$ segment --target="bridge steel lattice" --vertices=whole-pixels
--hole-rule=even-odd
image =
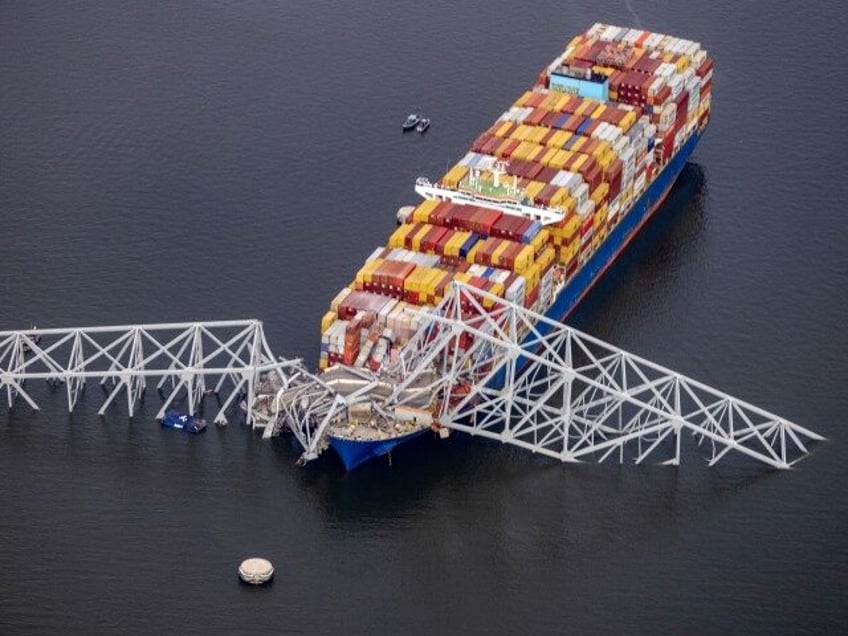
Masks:
[[[283,426],[310,433],[302,461],[314,459],[327,444],[323,441],[329,422],[343,420],[349,405],[369,400],[385,413],[403,404],[408,387],[426,385],[433,396],[432,406],[442,427],[511,444],[565,462],[598,461],[631,458],[638,464],[650,458],[672,465],[680,464],[683,432],[690,432],[700,445],[707,446],[711,466],[733,451],[778,469],[786,469],[808,453],[807,442],[824,439],[812,431],[744,401],[529,310],[472,287],[457,283],[437,308],[422,315],[423,326],[402,351],[398,361],[378,376],[361,369],[363,380],[358,389],[343,396],[319,380],[306,379],[296,392],[281,390],[275,403],[277,421],[264,431],[267,436],[277,434]]]
[[[793,422],[551,319],[477,289],[459,283],[431,317],[429,326],[421,330],[404,350],[395,372],[406,377],[399,390],[421,369],[436,365],[439,379],[432,387],[435,393],[451,397],[440,402],[439,419],[442,426],[508,443],[567,462],[630,456],[638,463],[665,452],[663,463],[678,465],[681,459],[681,435],[686,430],[709,449],[711,466],[732,450],[776,468],[785,469],[808,453],[805,441],[824,439],[820,435]]]
[[[149,382],[155,382],[164,399],[157,416],[161,418],[172,402],[180,396],[187,397],[187,410],[195,414],[205,395],[214,393],[220,400],[215,422],[226,423],[226,412],[243,394],[249,423],[253,421],[253,408],[261,373],[271,366],[285,371],[299,365],[299,361],[275,362],[266,341],[261,321],[256,320],[225,321],[90,327],[62,329],[31,329],[23,331],[0,331],[0,396],[4,391],[9,409],[20,398],[35,410],[39,408],[26,382],[42,379],[55,386],[65,384],[68,410],[72,412],[88,381],[96,381],[105,389],[106,397],[98,412],[101,416],[123,392],[129,416],[133,416]]]

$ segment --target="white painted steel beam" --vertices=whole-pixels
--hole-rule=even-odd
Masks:
[[[701,444],[706,442],[712,466],[731,450],[779,469],[787,468],[808,453],[804,440],[822,440],[821,436],[797,424],[581,332],[475,288],[456,283],[451,293],[434,312],[425,314],[422,327],[405,349],[392,372],[398,377],[398,392],[415,380],[416,375],[437,368],[441,380],[433,387],[441,426],[514,445],[564,461],[603,460],[616,455],[621,462],[627,454],[638,464],[652,457],[674,466],[681,461],[681,433],[688,430]]]
[[[19,397],[34,409],[38,407],[32,391],[26,385],[27,381],[44,380],[52,384],[65,383],[68,411],[74,410],[89,380],[98,381],[108,394],[98,413],[102,415],[119,396],[125,395],[128,417],[133,417],[151,379],[157,381],[157,388],[163,395],[164,401],[156,416],[160,419],[175,400],[183,396],[186,402],[185,410],[196,414],[211,386],[220,403],[214,421],[226,424],[226,411],[244,394],[248,422],[257,425],[253,412],[256,388],[270,368],[286,370],[296,363],[275,361],[265,339],[262,323],[257,320],[237,320],[57,329],[32,329],[21,331],[0,331],[0,391],[5,390],[7,404],[10,409]]]

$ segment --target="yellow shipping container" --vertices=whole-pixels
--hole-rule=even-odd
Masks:
[[[539,263],[540,271],[545,271],[553,263],[556,258],[556,253],[555,249],[551,246],[547,246],[542,252],[537,259],[538,265]]]
[[[411,238],[412,250],[417,252],[421,252],[421,241],[427,233],[434,226],[424,223],[418,231],[413,234]]]
[[[511,138],[507,138],[494,150],[494,155],[501,159],[505,157],[506,148],[512,144],[515,140]]]
[[[547,145],[554,148],[562,149],[571,137],[572,135],[571,131],[559,130],[548,140]]]
[[[558,250],[559,260],[560,263],[568,263],[577,255],[579,248],[579,242],[575,241],[569,244],[564,245]]]
[[[457,256],[459,249],[462,244],[460,240],[460,232],[455,232],[448,241],[444,244],[444,255],[449,256]]]
[[[689,64],[689,57],[685,55],[681,55],[679,59],[677,60],[675,64],[677,72],[682,73],[688,68]]]
[[[537,144],[540,144],[543,138],[550,132],[549,128],[542,126],[534,126],[531,134],[530,135],[529,140]]]
[[[476,253],[483,243],[483,240],[478,240],[472,247],[468,252],[466,256],[466,261],[470,263],[475,263],[475,257]]]
[[[559,149],[545,146],[546,150],[544,154],[540,155],[541,156],[536,160],[546,166],[550,166],[550,162],[559,150]]]
[[[359,270],[356,276],[356,282],[365,283],[369,283],[373,282],[373,273],[384,261],[384,259],[377,258],[365,263],[363,267]],[[413,226],[405,226],[409,228]]]
[[[520,124],[510,135],[511,138],[520,140],[525,141],[527,137],[532,131],[532,127],[526,124]]]
[[[511,242],[507,240],[501,240],[501,241],[492,253],[491,260],[492,265],[496,267],[500,266],[502,256],[506,249],[510,246]]]
[[[563,150],[559,150],[556,154],[550,161],[550,167],[562,170],[564,166],[569,157],[569,153]]]
[[[595,232],[604,225],[606,218],[606,208],[601,210],[597,210],[593,215],[593,225],[595,229]]]
[[[543,182],[531,181],[524,189],[525,194],[532,199],[536,197],[547,184]]]
[[[625,133],[630,129],[637,119],[635,111],[628,111],[627,113],[618,124],[618,127]]]
[[[565,219],[562,229],[561,227],[563,237],[569,240],[574,236],[579,229],[581,224],[580,218],[575,214],[573,214]]]
[[[448,171],[442,179],[442,184],[455,188],[468,172],[468,167],[463,165],[457,164]]]
[[[515,103],[516,106],[523,107],[528,103],[530,99],[532,99],[535,93],[531,90],[528,90],[518,98],[518,99]]]
[[[388,242],[389,247],[400,248],[404,247],[404,241],[407,235],[413,226],[409,224],[401,224],[390,236]]]
[[[584,154],[578,154],[577,158],[570,168],[570,171],[577,172],[582,165],[586,162],[588,156]]]
[[[609,192],[609,184],[605,182],[601,182],[595,190],[591,193],[590,199],[595,203],[596,207],[601,205],[603,200],[605,199]]]
[[[591,119],[599,119],[605,111],[607,107],[606,104],[601,103],[593,110],[590,116]]]
[[[321,325],[321,334],[325,333],[330,327],[337,317],[337,313],[333,311],[329,311],[322,316]]]
[[[530,244],[533,248],[535,253],[539,253],[550,238],[550,233],[548,229],[542,228],[537,234],[531,241]]]
[[[547,151],[547,147],[542,145],[537,144],[532,151],[528,153],[527,157],[527,161],[538,162],[540,157]]]
[[[434,200],[428,199],[419,204],[413,212],[413,221],[415,218],[416,213],[422,214],[425,221],[429,217],[430,212],[438,205],[438,201]]]
[[[579,135],[569,149],[570,151],[575,152],[579,152],[582,147],[588,142],[588,138]]]
[[[505,138],[507,134],[513,126],[512,122],[507,121],[502,123],[495,132],[495,135],[502,138]]]
[[[533,264],[534,248],[530,245],[525,245],[515,258],[514,270],[518,273],[523,273]]]
[[[574,205],[574,201],[570,196],[570,192],[566,187],[561,187],[556,191],[551,200],[551,206],[559,208],[566,212],[573,209]]]

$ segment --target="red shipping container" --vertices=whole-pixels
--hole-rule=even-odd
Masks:
[[[675,99],[676,107],[677,107],[676,122],[679,125],[681,121],[685,121],[687,115],[689,100],[689,95],[688,91],[682,91],[680,95]]]
[[[544,118],[544,117],[550,112],[542,108],[536,108],[525,118],[523,123],[527,125],[538,126]]]
[[[481,150],[479,151],[483,154],[489,155],[493,155],[498,147],[503,143],[502,139],[496,136],[492,135],[487,142],[483,145]]]
[[[705,76],[714,68],[714,60],[710,58],[707,58],[696,71],[696,75],[703,78]]]
[[[554,128],[557,120],[563,115],[558,111],[546,111],[545,116],[541,120],[538,125],[543,126],[549,128]],[[545,136],[549,138],[551,134],[556,131],[552,131]],[[544,144],[545,137],[539,142]]]

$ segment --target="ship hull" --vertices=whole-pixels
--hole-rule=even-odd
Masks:
[[[370,460],[387,454],[396,447],[420,436],[429,429],[425,428],[402,436],[376,441],[351,440],[329,436],[330,445],[341,459],[347,472]]]
[[[590,290],[664,201],[700,139],[702,131],[697,129],[685,142],[612,230],[608,236],[572,279],[565,285],[544,314],[548,318],[559,321],[567,317]],[[330,437],[330,444],[340,457],[348,471],[369,460],[386,454],[398,446],[420,435],[424,430],[399,437],[377,441],[360,441]],[[543,323],[536,328],[544,335],[551,329],[550,325]]]

